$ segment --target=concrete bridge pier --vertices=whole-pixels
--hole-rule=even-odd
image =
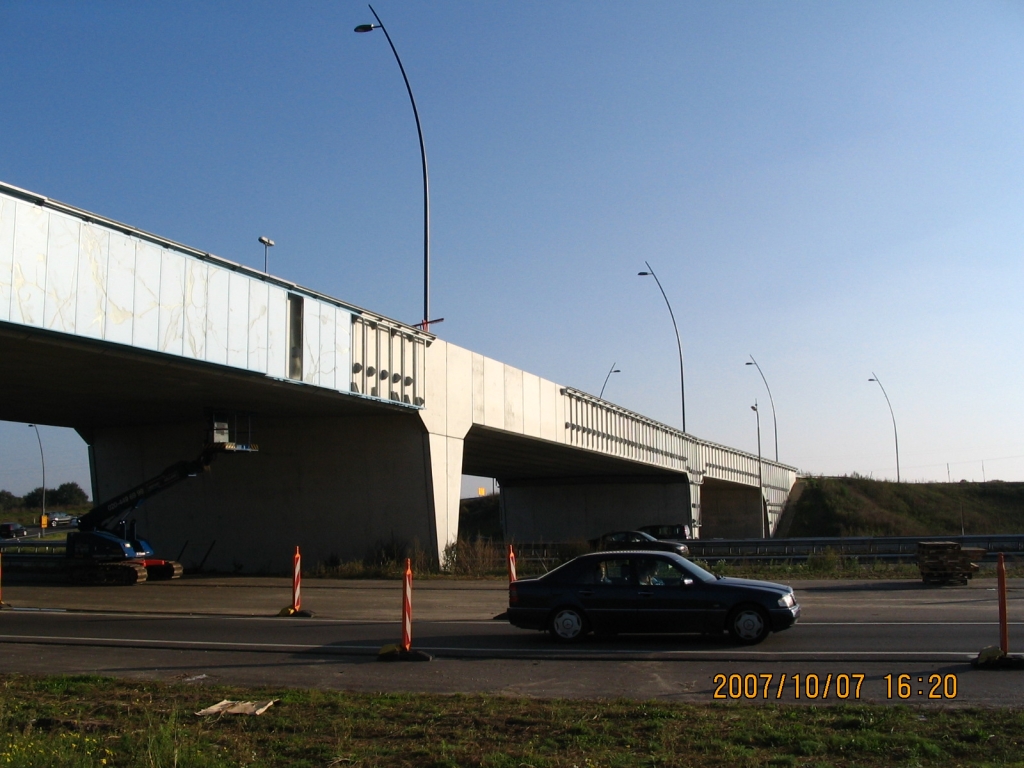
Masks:
[[[708,478],[704,478],[702,497],[703,524],[700,530],[700,538],[761,538],[767,530],[770,537],[771,533],[767,525],[765,499],[760,488]]]
[[[660,524],[690,524],[691,488],[685,476],[667,477],[598,476],[594,477],[548,478],[528,480],[498,480],[501,484],[501,500],[506,540],[522,541],[568,541],[592,539],[610,531],[635,529],[645,525]]]
[[[134,513],[140,535],[149,540],[161,557],[180,559],[186,567],[243,573],[288,571],[295,546],[301,547],[307,571],[320,562],[363,559],[376,547],[418,548],[434,558],[458,532],[458,484],[448,477],[447,467],[461,465],[461,441],[425,434],[418,420],[400,413],[325,418],[257,417],[253,424],[260,452],[219,455],[204,475],[186,480],[144,502]],[[204,419],[189,422],[80,430],[90,444],[97,499],[108,499],[154,476],[172,464],[197,457],[209,426]],[[451,461],[430,461],[437,454]]]

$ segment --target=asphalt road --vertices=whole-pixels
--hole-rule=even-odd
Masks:
[[[196,578],[124,588],[7,586],[3,596],[16,610],[0,612],[0,670],[25,673],[94,673],[206,683],[342,688],[351,690],[455,692],[539,696],[662,698],[667,700],[714,701],[716,690],[723,700],[801,702],[900,701],[899,674],[909,675],[902,690],[912,703],[927,705],[1024,705],[1024,672],[973,670],[968,663],[982,647],[998,643],[995,580],[979,580],[966,587],[926,588],[918,582],[794,582],[804,615],[798,625],[751,648],[697,636],[623,636],[613,639],[590,638],[576,647],[559,646],[542,633],[519,630],[491,617],[505,609],[506,591],[502,582],[420,581],[414,591],[414,647],[436,656],[431,663],[377,663],[376,650],[399,639],[400,586],[394,582],[305,581],[303,603],[317,615],[306,619],[273,617],[289,599],[287,580]],[[1013,582],[1010,594],[1011,642],[1024,636],[1024,583]]]

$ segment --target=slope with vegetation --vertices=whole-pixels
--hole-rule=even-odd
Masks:
[[[787,534],[791,537],[956,535],[1024,533],[1024,484],[995,481],[984,483],[899,483],[874,480],[854,475],[849,477],[810,477],[804,479],[805,489],[788,512],[793,518]]]

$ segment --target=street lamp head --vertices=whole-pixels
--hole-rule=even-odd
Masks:
[[[875,382],[878,380],[874,378],[869,378],[868,381],[871,382]]]
[[[752,362],[746,362],[745,365],[749,366],[755,364]]]
[[[258,237],[258,241],[268,247],[272,247],[275,245],[274,241],[264,236]]]
[[[610,372],[612,373],[619,373],[622,371],[619,369],[615,369]]]
[[[756,404],[752,406],[751,405],[751,410],[757,412],[758,410],[758,408]]]
[[[363,24],[354,28],[354,32],[359,33],[367,33],[372,31],[380,25],[368,24]]]
[[[640,271],[642,272],[638,272],[638,276],[648,276],[652,273],[645,271]]]

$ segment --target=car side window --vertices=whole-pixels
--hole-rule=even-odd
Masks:
[[[681,586],[688,575],[678,566],[670,561],[653,558],[645,558],[637,560],[637,569],[639,584],[643,586]]]
[[[609,560],[599,560],[589,564],[578,574],[575,583],[580,584],[599,584],[626,585],[631,583],[631,573],[629,559],[611,559]]]

